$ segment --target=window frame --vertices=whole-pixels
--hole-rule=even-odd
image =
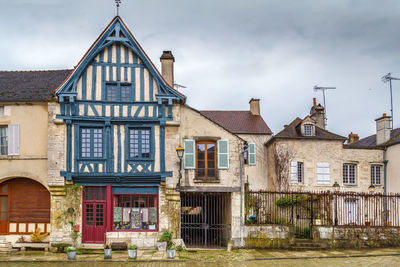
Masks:
[[[160,219],[159,218],[159,194],[143,193],[133,193],[135,194],[127,193],[115,193],[117,194],[112,193],[111,196],[111,206],[112,210],[111,221],[112,222],[111,227],[111,231],[116,232],[158,232],[159,230]],[[115,205],[114,198],[116,196],[130,196],[130,203],[132,207],[132,202],[133,196],[139,196],[139,202],[140,200],[140,196],[154,196],[155,202],[156,213],[157,215],[156,229],[152,230],[146,229],[114,229],[114,209]],[[139,206],[139,214],[141,209],[140,204]],[[147,208],[149,208],[149,204],[148,202]],[[123,222],[123,218],[122,216],[122,220]],[[123,217],[123,212],[122,215]]]
[[[217,148],[217,141],[196,141],[195,144],[195,150],[196,156],[195,167],[196,173],[195,179],[203,180],[209,180],[218,179],[218,163],[217,159],[218,155]],[[205,151],[204,166],[205,174],[203,177],[199,177],[198,172],[199,168],[198,167],[198,145],[200,144],[205,144],[206,146]],[[215,149],[214,150],[214,171],[215,175],[213,176],[208,176],[208,169],[207,150],[207,145],[209,144],[213,144]]]
[[[304,136],[313,136],[313,125],[311,124],[304,124]],[[310,131],[308,135],[307,129]]]
[[[5,106],[0,105],[0,117],[1,117],[5,116]]]
[[[126,160],[139,161],[154,161],[154,145],[155,147],[154,138],[154,127],[150,126],[134,126],[130,125],[125,127],[125,149],[126,153],[125,154],[125,158]],[[144,157],[141,156],[141,153],[142,145],[140,141],[139,144],[139,157],[131,157],[130,149],[131,139],[130,134],[130,130],[135,130],[133,129],[140,130],[149,130],[150,134],[149,140],[150,150],[150,155],[148,158]],[[141,134],[139,134],[139,140],[141,141]]]
[[[9,142],[9,138],[8,125],[0,125],[0,156],[5,156],[9,155],[8,151],[9,147],[8,140]],[[6,133],[4,138],[2,135],[2,129],[6,129],[5,130]],[[1,148],[4,147],[5,149],[5,154],[1,153]],[[3,137],[6,141],[5,140],[5,145],[2,145],[2,141]]]
[[[106,155],[105,154],[105,146],[104,127],[92,126],[79,126],[78,132],[79,134],[79,151],[78,155],[79,155],[78,159],[81,160],[104,160]],[[101,145],[102,143],[101,157],[95,157],[94,154],[94,130],[96,129],[101,129],[102,136],[102,140]],[[89,129],[90,131],[90,143],[89,150],[90,156],[88,157],[82,155],[82,144],[83,146],[82,137],[82,130],[84,130],[85,129]]]
[[[104,101],[111,102],[130,102],[134,101],[134,87],[132,82],[108,81],[110,82],[105,82],[104,87]],[[114,100],[109,99],[107,98],[108,92],[108,85],[115,85],[116,87],[116,93],[115,91],[116,99]],[[128,98],[122,98],[122,86],[128,86],[130,89],[130,97]]]
[[[371,184],[375,186],[381,186],[382,184],[382,165],[378,164],[371,164],[370,170],[371,178]],[[379,174],[379,183],[376,183],[377,178],[376,174]],[[378,168],[379,168],[379,171],[375,170]]]
[[[342,180],[344,185],[357,185],[357,164],[351,163],[343,163],[342,170]],[[354,183],[350,182],[350,167],[354,167]],[[347,175],[347,182],[345,182],[345,166],[347,166],[347,171],[346,169]]]

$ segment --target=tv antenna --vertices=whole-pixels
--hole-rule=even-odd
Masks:
[[[325,108],[324,115],[324,121],[326,127],[327,125],[327,118],[326,113],[327,113],[325,97],[325,90],[336,89],[336,87],[324,87],[316,85],[313,87],[314,91],[318,91],[321,90],[323,94],[324,110]]]
[[[181,88],[185,88],[187,87],[182,85],[175,83],[173,85],[175,89],[179,90]]]
[[[391,120],[392,124],[391,127],[393,131],[393,105],[392,88],[392,80],[400,80],[400,78],[396,78],[391,76],[393,74],[389,73],[388,74],[383,76],[381,79],[383,83],[389,82],[390,86],[390,90],[391,106]]]
[[[119,7],[121,3],[121,0],[115,0],[116,5],[117,9],[117,16],[119,16]]]

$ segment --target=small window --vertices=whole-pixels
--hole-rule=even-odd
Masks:
[[[304,179],[304,167],[303,162],[291,162],[291,183],[294,184],[303,183]]]
[[[134,129],[129,129],[129,152],[130,158],[145,159],[149,159],[151,156],[151,141],[150,143],[151,137],[151,130],[148,128],[132,128]]]
[[[0,129],[0,155],[7,155],[8,153],[8,128],[3,126],[1,126]]]
[[[81,128],[81,157],[84,158],[102,158],[103,156],[103,129],[101,128]]]
[[[244,151],[243,156],[244,164],[248,164],[248,149]]]
[[[371,165],[371,184],[376,185],[381,185],[381,165]]]
[[[106,86],[106,100],[109,101],[116,101],[127,102],[131,101],[132,91],[132,86],[130,83],[126,83],[122,84],[119,82],[115,83],[107,83]]]
[[[313,131],[312,127],[314,127],[310,124],[305,124],[304,127],[304,135],[307,136],[311,136],[313,135]]]
[[[197,156],[197,178],[216,178],[217,173],[216,166],[216,143],[214,142],[197,142],[197,150],[196,148]]]
[[[353,185],[356,184],[356,165],[354,164],[344,164],[343,167],[343,183],[345,184],[349,184]]]
[[[106,100],[111,101],[117,101],[117,84],[107,84],[106,87]]]
[[[0,106],[0,117],[3,116],[4,116],[4,106]]]

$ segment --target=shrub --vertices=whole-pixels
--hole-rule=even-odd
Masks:
[[[131,245],[131,247],[130,245],[128,249],[131,250],[136,250],[138,248],[137,245]]]

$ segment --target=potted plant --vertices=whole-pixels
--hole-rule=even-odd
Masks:
[[[68,260],[74,260],[76,257],[76,248],[71,246],[69,247],[67,247],[66,252],[67,252],[67,256]]]
[[[128,247],[128,257],[131,259],[136,259],[137,255],[137,247],[136,245],[132,245]]]
[[[159,240],[158,242],[157,240],[157,247],[159,252],[165,251],[167,248],[168,242],[171,242],[172,238],[172,232],[170,232],[167,230],[165,230],[161,236]]]
[[[112,259],[112,250],[108,244],[104,246],[104,259]]]
[[[169,242],[168,245],[167,254],[169,259],[174,259],[176,254],[176,250],[177,248],[175,247],[173,242]]]

